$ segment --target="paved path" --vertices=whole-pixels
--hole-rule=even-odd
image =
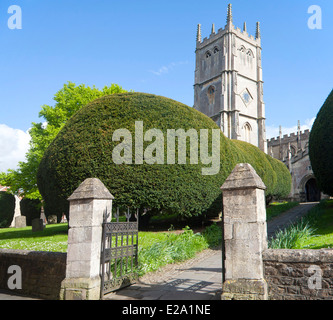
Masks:
[[[104,300],[219,300],[222,286],[222,254],[221,250],[216,250],[207,256],[203,255],[201,260],[199,260],[188,268],[180,269],[175,275],[174,273],[165,281],[153,284],[143,283],[139,283],[105,296]],[[270,237],[279,229],[284,227],[290,223],[299,219],[309,211],[316,203],[304,203],[275,218],[268,222],[268,236]],[[0,300],[37,300],[32,298],[13,295],[7,292],[0,291]]]
[[[189,268],[181,271],[170,279],[156,284],[151,284],[139,283],[110,294],[104,297],[105,300],[216,300],[220,299],[220,295],[218,293],[222,287],[222,269],[221,271],[222,255],[221,250],[216,250],[216,252],[209,256],[204,258]]]
[[[141,283],[133,285],[129,287],[110,294],[104,297],[107,300],[219,300],[222,286],[222,250],[218,250],[206,259],[204,259],[188,269],[181,271],[166,282],[162,282],[154,285]],[[267,224],[268,237],[272,237],[276,231],[296,221],[306,214],[316,203],[303,203],[298,206],[289,210],[281,215],[271,220]]]

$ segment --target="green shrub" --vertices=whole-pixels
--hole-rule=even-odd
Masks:
[[[287,197],[290,193],[291,191],[291,184],[292,182],[291,175],[288,169],[285,164],[278,160],[273,158],[270,156],[266,154],[265,156],[271,165],[275,173],[277,178],[275,183],[273,185],[271,196],[275,198],[276,199],[283,199]]]
[[[266,196],[273,194],[275,186],[277,182],[277,178],[276,174],[273,169],[264,152],[261,151],[256,147],[251,144],[242,141],[236,140],[231,141],[236,145],[236,147],[240,149],[241,153],[241,157],[243,158],[241,162],[251,164],[257,173],[261,178],[267,188],[266,191]]]
[[[302,248],[304,242],[310,238],[314,234],[315,230],[308,221],[302,220],[295,224],[290,225],[288,228],[278,231],[275,235],[269,242],[269,248],[274,249],[298,249]]]
[[[301,249],[306,241],[308,241],[314,234],[316,230],[315,225],[319,218],[319,214],[323,204],[319,204],[311,209],[307,214],[307,215],[297,222],[292,224],[286,228],[277,232],[269,242],[268,246],[272,249]]]
[[[86,178],[97,177],[103,182],[115,197],[115,206],[129,206],[142,208],[152,208],[154,213],[161,212],[180,215],[188,217],[197,216],[210,209],[215,200],[221,196],[220,187],[237,163],[230,151],[231,142],[221,133],[221,169],[218,174],[211,176],[203,176],[201,169],[208,166],[202,164],[199,159],[199,164],[189,164],[189,139],[187,139],[187,164],[178,164],[177,143],[176,147],[176,164],[170,166],[165,159],[165,164],[124,164],[119,165],[112,162],[112,150],[120,143],[111,140],[115,130],[124,128],[129,130],[132,134],[133,140],[133,163],[135,162],[134,142],[135,130],[135,121],[143,121],[144,131],[155,128],[161,130],[166,138],[168,129],[194,129],[198,132],[202,129],[218,129],[215,123],[209,118],[194,109],[173,100],[148,94],[126,93],[104,97],[96,100],[80,110],[69,120],[46,151],[39,167],[38,176],[38,187],[45,201],[46,209],[61,217],[62,212],[68,213],[68,203],[67,199],[73,192]],[[144,143],[143,151],[152,143]],[[165,158],[167,154],[167,144],[165,143]]]
[[[222,230],[222,226],[219,226],[215,223],[210,226],[205,228],[204,233],[203,231],[203,236],[205,239],[209,247],[212,248],[219,246],[222,242],[223,238]]]
[[[277,180],[275,172],[263,152],[249,144],[229,140],[220,131],[220,172],[214,175],[202,175],[202,168],[212,167],[202,163],[199,155],[198,164],[190,164],[190,140],[186,141],[186,164],[178,164],[178,142],[175,146],[175,153],[176,164],[167,164],[167,142],[164,143],[164,164],[135,164],[135,121],[143,121],[144,132],[150,129],[160,129],[166,141],[167,130],[172,129],[193,129],[197,132],[200,146],[200,129],[207,129],[210,133],[208,145],[211,150],[212,129],[220,129],[211,119],[199,112],[183,104],[167,98],[144,93],[123,93],[100,98],[92,102],[74,114],[47,149],[39,167],[37,180],[39,189],[45,202],[46,215],[57,214],[59,220],[63,212],[68,216],[68,203],[67,199],[86,178],[97,177],[102,181],[114,196],[116,206],[128,206],[140,208],[140,213],[145,208],[152,209],[145,217],[158,214],[174,214],[185,217],[199,216],[203,214],[216,216],[221,210],[222,196],[220,188],[238,162],[247,162],[252,164],[265,183],[269,194],[273,193],[274,184]],[[128,147],[129,159],[134,164],[114,164],[111,151],[120,143],[112,140],[112,136],[116,129],[127,129],[132,135],[132,148]],[[144,141],[143,150],[153,143]]]
[[[15,208],[15,197],[12,195],[5,192],[0,192],[0,228],[5,228],[9,227],[11,223],[14,216]]]
[[[311,130],[309,141],[309,154],[313,171],[318,183],[319,188],[327,195],[333,196],[333,141],[333,90],[332,90],[318,114]]]

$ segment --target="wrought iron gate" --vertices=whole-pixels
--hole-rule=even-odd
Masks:
[[[119,209],[117,209],[117,213],[115,214],[116,222],[107,222],[108,216],[105,216],[102,231],[101,269],[101,298],[108,293],[130,285],[136,282],[138,277],[137,273],[138,259],[138,209],[135,214],[135,221],[130,221],[131,216],[129,208],[125,216],[127,221],[121,222],[119,220]]]

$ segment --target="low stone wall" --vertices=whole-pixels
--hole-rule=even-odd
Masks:
[[[54,300],[60,299],[59,298],[61,283],[65,278],[66,274],[66,253],[50,252],[38,252],[22,250],[12,250],[0,249],[0,289],[10,291],[8,284],[8,280],[12,277],[16,277],[14,284],[18,284],[17,281],[19,276],[21,279],[22,289],[15,289],[10,292],[12,292],[39,298]],[[14,267],[15,272],[10,269],[11,266],[20,266],[21,276]]]
[[[333,249],[309,250],[284,250],[278,249],[276,250],[266,250],[263,254],[265,280],[267,281],[268,287],[268,293],[269,299],[274,300],[333,300]]]

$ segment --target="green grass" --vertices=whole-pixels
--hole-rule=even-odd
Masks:
[[[277,216],[299,205],[299,203],[297,202],[280,202],[282,203],[277,202],[275,203],[271,203],[266,209],[267,221],[268,221]]]
[[[269,248],[274,249],[300,249],[303,247],[307,240],[311,238],[315,231],[315,229],[311,226],[311,222],[306,219],[302,219],[299,223],[293,224],[287,228],[276,233],[275,237],[269,241]]]
[[[333,248],[333,200],[325,200],[310,210],[308,214],[303,219],[297,223],[292,225],[286,229],[280,231],[276,234],[275,238],[270,241],[269,246],[270,248],[293,249],[310,249]]]
[[[183,229],[183,233],[165,232],[139,232],[139,275],[158,270],[161,267],[171,263],[181,262],[194,257],[199,252],[207,248],[218,246],[222,240],[222,228],[214,224],[204,230],[202,234],[198,233],[194,234],[192,230],[187,227]],[[47,225],[43,231],[32,233],[31,227],[16,229],[12,228],[0,229],[0,248],[39,251],[67,252],[68,228],[68,224],[58,224],[56,225]]]
[[[183,229],[185,231],[181,234],[167,233],[141,233],[139,236],[139,274],[142,275],[148,272],[156,271],[161,267],[170,264],[184,261],[192,258],[199,252],[210,247],[214,247],[220,244],[222,239],[222,233],[221,228],[214,224],[204,230],[202,234],[198,233],[194,234],[192,230],[187,227]]]
[[[312,214],[317,214],[318,218],[313,224],[313,226],[316,230],[313,236],[305,241],[302,248],[310,249],[333,248],[333,200],[322,201],[319,205],[312,209]]]
[[[21,228],[12,228],[0,229],[0,248],[7,249],[15,249],[36,251],[67,252],[68,228],[68,224],[57,224],[55,225],[46,225],[46,227],[43,231],[33,232],[31,227]]]

